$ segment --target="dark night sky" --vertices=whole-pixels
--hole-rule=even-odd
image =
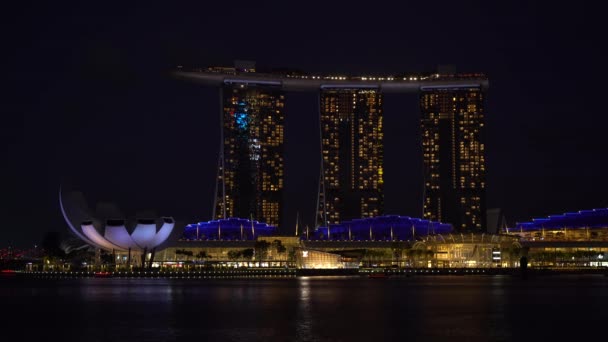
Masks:
[[[339,4],[287,1],[275,3],[263,1],[214,5],[201,1],[195,7],[164,2],[110,7],[107,3],[95,2],[67,6],[54,2],[24,5],[6,12],[3,46],[5,97],[2,113],[2,221],[0,245],[28,246],[40,241],[46,230],[68,231],[58,210],[57,193],[61,182],[83,191],[92,205],[99,201],[115,201],[128,216],[146,208],[188,222],[210,219],[219,137],[218,90],[173,80],[166,73],[176,65],[230,65],[234,59],[257,60],[258,66],[289,67],[318,72],[375,73],[432,71],[440,64],[454,64],[458,71],[486,72],[490,79],[487,108],[488,207],[502,207],[510,224],[537,216],[607,206],[608,181],[603,167],[608,142],[604,134],[607,121],[603,93],[606,69],[601,11],[582,2],[537,4],[529,1],[432,1],[366,2],[363,6],[351,1]],[[385,108],[386,213],[420,216],[422,180],[417,95],[386,95]],[[295,93],[287,96],[286,216],[293,223],[299,210],[306,224],[312,224],[318,173],[318,129],[316,95]]]

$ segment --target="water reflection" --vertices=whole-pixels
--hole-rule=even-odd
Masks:
[[[165,279],[119,279],[109,282],[104,279],[83,279],[77,284],[75,284],[75,288],[80,290],[80,294],[84,301],[96,301],[101,300],[105,301],[128,302],[134,301],[171,302],[173,298],[173,293],[174,289],[169,280]]]
[[[19,331],[22,340],[48,339],[81,340],[86,336],[87,341],[126,340],[166,341],[174,340],[243,341],[364,341],[375,340],[474,341],[547,340],[576,335],[577,339],[603,333],[604,322],[608,319],[608,277],[549,277],[524,280],[507,276],[433,276],[387,279],[324,277],[272,280],[222,280],[92,279],[16,281],[0,281],[0,300],[3,305],[5,327],[20,326],[24,318],[34,318],[37,328]]]
[[[313,324],[311,311],[310,290],[310,281],[309,277],[298,278],[299,292],[299,298],[296,319],[296,341],[313,341],[312,326]]]

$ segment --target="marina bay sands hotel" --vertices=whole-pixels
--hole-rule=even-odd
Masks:
[[[290,71],[256,73],[255,62],[237,61],[234,67],[212,67],[194,70],[177,69],[176,77],[219,88],[221,101],[221,138],[213,219],[233,217],[248,218],[277,226],[281,223],[282,199],[284,184],[284,151],[285,97],[288,92],[319,92],[319,106],[321,161],[317,204],[316,225],[325,227],[349,220],[383,215],[385,182],[383,176],[383,93],[417,93],[419,97],[424,176],[423,219],[452,223],[456,231],[485,232],[485,153],[483,140],[485,107],[484,96],[489,80],[482,74],[460,74],[442,71],[432,74],[376,76],[321,75]]]

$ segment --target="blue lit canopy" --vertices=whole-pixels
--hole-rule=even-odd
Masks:
[[[183,239],[188,240],[254,240],[259,236],[268,236],[276,234],[276,227],[267,224],[240,218],[229,218],[196,223],[194,224],[189,224],[184,228]]]
[[[389,215],[371,218],[356,219],[327,227],[318,227],[314,231],[310,232],[308,238],[312,240],[354,240],[358,241],[367,240],[412,240],[419,236],[448,233],[452,232],[452,225],[423,219],[394,215]],[[304,232],[301,237],[306,239],[306,232]]]
[[[516,230],[530,231],[546,229],[562,229],[566,228],[570,229],[608,227],[608,208],[600,208],[602,209],[583,210],[576,212],[565,213],[561,215],[551,215],[546,218],[535,218],[529,222],[520,222],[516,223]]]

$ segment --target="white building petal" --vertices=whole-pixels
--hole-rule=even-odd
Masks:
[[[106,225],[105,232],[105,238],[114,244],[126,250],[130,249],[139,249],[128,232],[124,225],[118,226],[110,226]]]
[[[139,248],[143,249],[145,248],[150,249],[154,247],[153,241],[156,235],[156,223],[138,223],[136,227],[131,236],[133,240]]]
[[[116,245],[105,239],[102,235],[98,233],[94,226],[91,224],[81,224],[81,228],[86,237],[92,241],[96,246],[106,250],[111,251],[115,249],[122,250],[122,248]]]
[[[161,228],[155,236],[153,240],[152,245],[155,247],[161,244],[168,239],[174,227],[175,223],[173,219],[171,218],[163,218],[163,224]]]
[[[71,222],[68,216],[64,207],[62,196],[62,190],[60,186],[59,195],[59,199],[60,209],[64,218],[64,219],[68,225],[68,226],[72,231],[77,236],[82,240],[87,243],[91,245],[95,245],[92,241],[88,239],[82,234],[74,226]]]

